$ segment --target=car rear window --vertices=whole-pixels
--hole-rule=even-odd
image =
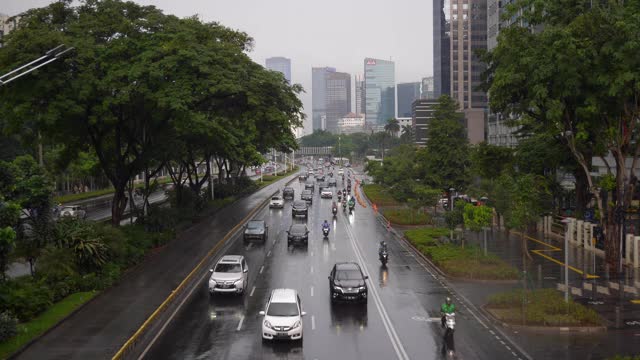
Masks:
[[[276,196],[275,196],[270,199],[274,200],[280,200],[280,197]]]

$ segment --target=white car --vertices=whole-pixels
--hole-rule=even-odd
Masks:
[[[321,198],[331,198],[333,197],[333,193],[331,189],[329,188],[324,188],[321,192]]]
[[[270,201],[269,206],[271,208],[283,208],[284,206],[284,201],[283,197],[279,196],[273,196]]]
[[[242,295],[245,291],[248,281],[248,266],[243,256],[239,255],[224,255],[218,262],[214,268],[210,269],[211,275],[208,286],[210,294],[219,293],[230,293]]]
[[[301,302],[296,290],[292,289],[274,289],[271,293],[270,297],[266,306],[265,311],[260,311],[260,315],[264,316],[262,323],[262,336],[263,340],[285,339],[296,340],[302,340],[303,332],[303,324],[302,317],[307,314],[302,311]]]
[[[77,205],[67,205],[69,206],[64,206],[60,211],[60,217],[68,217],[76,219],[86,219],[87,214],[86,213],[86,212],[81,206]]]

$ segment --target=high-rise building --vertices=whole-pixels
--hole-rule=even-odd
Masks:
[[[327,102],[326,97],[326,81],[328,73],[335,72],[335,68],[325,67],[314,67],[312,70],[312,128],[314,131],[319,129],[323,130],[326,129],[325,122],[323,119],[326,119],[326,106]]]
[[[349,73],[335,72],[328,72],[326,75],[326,130],[336,133],[337,132],[338,122],[343,116],[351,112],[351,77]]]
[[[367,124],[373,126],[379,126],[384,125],[386,121],[394,117],[395,113],[395,62],[371,58],[364,58],[365,85],[365,116]]]
[[[412,105],[413,101],[420,98],[421,92],[421,82],[412,82],[410,83],[403,83],[397,84],[397,117],[407,118],[412,116]]]
[[[434,85],[434,77],[426,77],[422,79],[421,94],[421,98],[424,99],[434,99],[436,98]]]
[[[291,83],[291,60],[287,58],[283,57],[272,57],[266,59],[266,68],[276,71],[281,72],[289,83]]]
[[[433,28],[434,46],[433,50],[434,62],[434,99],[442,95],[451,93],[451,27],[450,20],[451,16],[450,11],[450,0],[433,0]]]
[[[365,101],[366,97],[365,90],[365,83],[362,75],[355,75],[355,114],[365,114]]]
[[[412,125],[414,129],[415,144],[421,147],[425,147],[428,139],[428,128],[434,116],[435,107],[439,102],[435,99],[417,99],[412,104]]]
[[[478,143],[485,140],[485,119],[487,115],[487,101],[485,93],[476,89],[481,84],[481,74],[485,70],[485,66],[476,55],[477,50],[487,48],[487,0],[434,0],[434,59],[435,97],[448,93],[459,105],[460,109],[465,115],[465,124],[470,143]],[[447,55],[447,45],[450,50]],[[449,75],[449,81],[445,80]]]

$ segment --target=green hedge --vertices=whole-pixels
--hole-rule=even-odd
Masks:
[[[54,304],[37,317],[29,321],[17,325],[17,335],[6,341],[0,343],[0,358],[4,359],[8,357],[14,352],[27,343],[44,332],[74,310],[94,297],[98,293],[95,291],[90,291],[86,292],[81,292],[73,294]]]
[[[394,209],[382,209],[382,213],[385,217],[389,221],[394,224],[401,225],[425,225],[431,223],[431,217],[423,211],[410,208],[399,208]]]
[[[563,295],[555,289],[544,289],[532,290],[525,292],[521,289],[517,289],[508,292],[496,294],[489,297],[487,307],[491,309],[495,309],[494,313],[499,314],[503,321],[518,323],[522,323],[522,309],[523,303],[525,303],[524,312],[527,325],[554,326],[578,326],[601,325],[602,322],[599,316],[594,310],[575,302],[571,299],[567,302],[565,302]]]
[[[369,200],[374,204],[378,206],[397,206],[402,205],[392,197],[385,189],[382,185],[376,184],[367,184],[363,186],[363,190]]]
[[[85,192],[72,194],[68,194],[54,197],[55,203],[70,203],[101,196],[114,193],[115,190],[111,187],[109,188]],[[158,180],[158,184],[165,184],[173,182],[170,177]],[[145,183],[139,183],[134,185],[135,188],[143,188]]]
[[[444,228],[422,228],[404,231],[405,237],[420,251],[426,256],[430,258],[441,270],[452,276],[470,279],[495,280],[514,280],[519,278],[519,273],[517,269],[506,263],[494,254],[489,253],[485,256],[483,250],[474,246],[467,246],[463,248],[457,245],[446,243],[442,243],[439,239],[449,234],[449,230]]]

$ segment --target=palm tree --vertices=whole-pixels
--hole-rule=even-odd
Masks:
[[[384,127],[385,132],[389,133],[390,135],[397,136],[397,134],[400,130],[400,126],[398,120],[394,118],[390,118],[392,119],[387,120],[387,124]]]
[[[415,135],[414,130],[414,128],[410,125],[405,125],[403,126],[402,127],[402,133],[400,139],[401,137],[402,142],[406,143],[410,143],[414,142]]]

